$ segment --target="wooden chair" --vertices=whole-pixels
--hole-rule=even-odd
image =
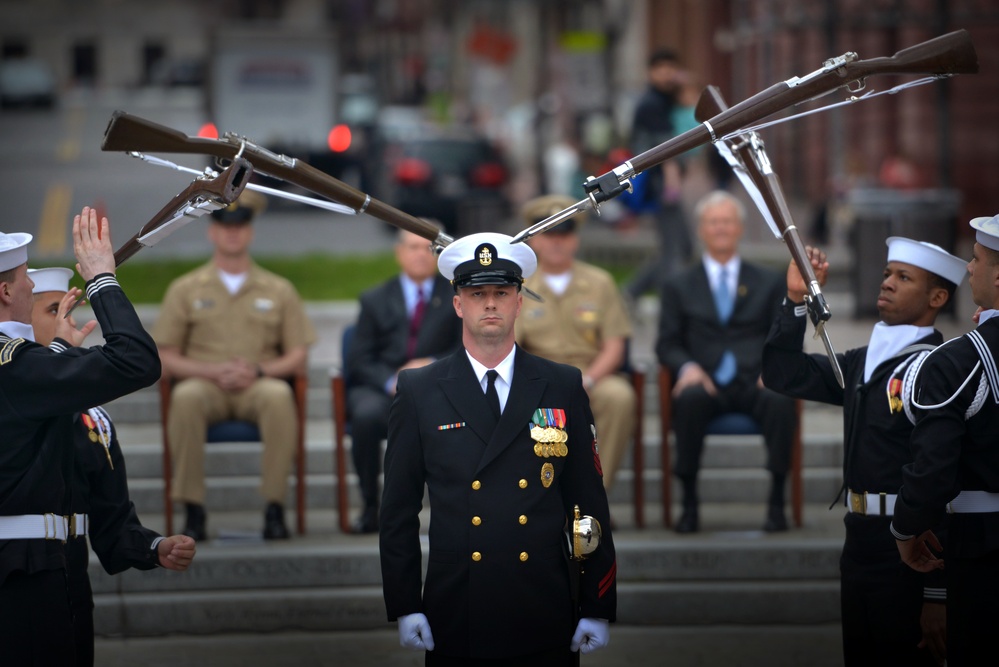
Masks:
[[[305,447],[306,401],[308,381],[305,371],[287,379],[293,388],[296,408],[296,416],[298,423],[298,436],[296,444],[296,529],[299,534],[306,534],[305,515],[306,459]],[[163,452],[164,510],[167,535],[173,535],[173,502],[171,498],[172,466],[167,427],[174,379],[164,375],[159,382]],[[229,442],[261,442],[259,429],[255,423],[241,420],[226,420],[209,426],[206,435],[206,443]]]
[[[333,448],[334,471],[337,487],[337,506],[340,530],[345,533],[350,533],[349,498],[347,479],[348,472],[344,440],[350,429],[347,414],[347,392],[348,380],[346,370],[348,352],[352,341],[356,325],[349,325],[343,330],[341,348],[341,367],[330,369],[332,407],[334,422],[334,435]]]
[[[661,437],[662,497],[664,524],[672,528],[671,498],[671,485],[672,475],[669,442],[669,436],[672,426],[672,394],[673,384],[671,375],[668,369],[660,365],[658,379],[660,402]],[[801,423],[803,403],[800,399],[795,401],[797,422],[793,437],[791,457],[791,493],[792,515],[795,526],[801,528],[803,519],[802,448],[802,428]],[[720,415],[710,422],[707,431],[708,435],[761,435],[760,427],[751,416],[743,413],[733,412]]]

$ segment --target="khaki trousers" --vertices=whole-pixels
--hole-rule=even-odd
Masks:
[[[290,471],[294,457],[298,430],[293,392],[288,382],[274,378],[262,378],[245,390],[238,392],[225,392],[210,381],[198,378],[191,378],[178,382],[173,388],[168,425],[168,433],[174,470],[171,493],[173,500],[204,505],[206,493],[204,474],[204,451],[208,426],[220,421],[234,419],[255,422],[260,429],[263,446],[261,465],[262,475],[260,492],[266,501],[284,504]]]
[[[609,491],[613,485],[615,476],[629,444],[633,440],[635,414],[637,398],[629,380],[620,375],[608,375],[596,382],[588,393],[596,426],[600,460],[603,472],[603,481],[605,489]]]

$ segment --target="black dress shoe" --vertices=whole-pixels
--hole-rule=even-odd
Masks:
[[[699,531],[699,525],[698,510],[696,506],[689,506],[684,508],[680,518],[674,529],[676,533],[693,533]]]
[[[277,503],[269,503],[265,511],[265,520],[263,532],[264,540],[283,539],[289,539],[289,532],[285,524],[283,507]]]
[[[351,534],[366,534],[377,533],[379,529],[377,510],[364,510],[361,516],[356,519],[351,526],[350,530]]]
[[[203,541],[207,539],[206,524],[206,513],[202,505],[188,503],[186,506],[186,518],[185,527],[182,534],[190,537],[196,541]]]
[[[788,530],[788,524],[784,514],[784,509],[782,505],[770,505],[768,508],[767,517],[763,527],[764,532],[782,532]]]

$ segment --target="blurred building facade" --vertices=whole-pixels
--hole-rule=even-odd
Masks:
[[[645,86],[646,56],[659,45],[675,48],[700,84],[716,84],[731,105],[781,80],[815,71],[826,58],[853,50],[863,58],[882,56],[954,29],[968,28],[977,48],[981,71],[769,128],[762,135],[790,196],[818,203],[852,184],[874,180],[886,156],[901,156],[916,164],[926,187],[956,187],[963,193],[962,217],[995,212],[999,205],[990,183],[999,167],[999,133],[992,122],[999,109],[999,6],[988,0],[177,0],[154,2],[139,0],[0,0],[0,57],[32,56],[47,60],[64,86],[86,86],[101,89],[167,83],[208,56],[213,30],[234,23],[270,24],[287,29],[325,27],[335,34],[343,69],[373,78],[382,104],[420,104],[443,120],[472,123],[505,147],[523,176],[518,197],[556,187],[547,181],[544,151],[563,145],[567,152],[600,154],[624,142],[635,100]],[[898,82],[885,76],[869,84],[880,90]]]

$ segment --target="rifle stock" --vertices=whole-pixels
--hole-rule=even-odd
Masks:
[[[712,130],[702,124],[640,154],[629,161],[630,169],[620,167],[611,172],[627,178],[717,138],[751,125],[790,106],[801,103],[877,74],[915,74],[948,75],[978,72],[977,56],[969,34],[964,30],[958,30],[901,50],[893,56],[859,60],[853,52],[828,60],[819,70],[800,78],[796,77],[776,84],[732,107],[704,119]]]
[[[316,194],[347,205],[359,213],[363,212],[418,235],[440,246],[447,246],[453,239],[439,230],[436,226],[377,200],[300,160],[271,152],[245,139],[228,134],[222,139],[211,139],[192,137],[173,129],[117,109],[112,115],[105,132],[101,147],[103,151],[150,152],[191,154],[206,154],[221,159],[231,159],[240,156],[248,160],[256,171],[302,187]]]

